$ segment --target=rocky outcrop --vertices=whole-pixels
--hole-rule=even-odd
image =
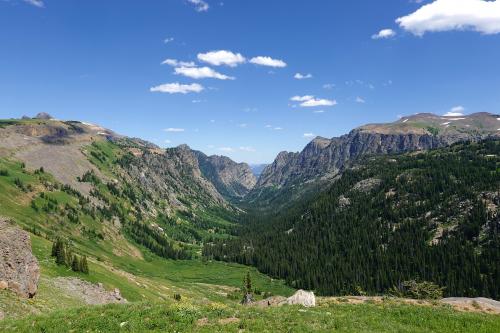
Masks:
[[[310,291],[298,290],[295,294],[287,298],[280,296],[274,296],[258,301],[252,302],[243,303],[250,306],[265,307],[270,307],[286,305],[301,305],[305,307],[312,307],[316,306],[316,299],[314,293]]]
[[[395,123],[366,125],[353,130],[349,134],[336,138],[329,139],[318,137],[310,142],[300,153],[281,152],[276,158],[274,162],[266,167],[259,178],[255,187],[249,197],[253,198],[265,188],[288,188],[316,180],[333,178],[337,174],[350,162],[367,155],[400,153],[412,151],[425,150],[447,146],[460,141],[470,140],[475,141],[489,137],[500,136],[500,125],[499,116],[487,113],[478,113],[467,116],[451,117],[439,116],[425,113],[403,118]],[[276,192],[276,197],[280,194]]]
[[[32,255],[31,243],[29,234],[5,219],[0,218],[0,289],[9,289],[21,296],[30,298],[34,297],[37,291],[40,271],[37,259]]]
[[[287,299],[286,303],[290,305],[301,305],[307,307],[312,307],[316,306],[316,299],[314,293],[310,291],[298,290],[295,294],[288,298]]]
[[[179,209],[186,208],[184,202],[188,197],[192,206],[203,206],[210,207],[215,205],[228,207],[227,203],[211,182],[203,176],[199,166],[198,159],[194,151],[190,149],[186,144],[175,148],[171,148],[164,150],[155,150],[145,149],[132,158],[124,168],[131,180],[137,183],[154,198],[160,198],[165,199],[169,202],[169,206]]]
[[[96,305],[114,303],[127,303],[126,299],[122,297],[120,290],[116,288],[111,291],[107,291],[101,283],[95,284],[76,278],[59,277],[51,280],[55,287],[62,290],[67,294],[81,299],[85,303],[91,305]]]
[[[244,197],[255,185],[257,180],[249,165],[245,163],[237,163],[227,157],[214,155],[212,156],[207,156],[200,152],[195,152],[198,159],[199,166],[204,177],[210,181],[223,196],[230,199]]]

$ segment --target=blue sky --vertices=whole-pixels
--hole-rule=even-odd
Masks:
[[[236,160],[257,163],[272,161],[280,150],[299,151],[315,135],[330,137],[341,135],[364,123],[395,121],[399,115],[427,112],[442,114],[451,111],[465,113],[484,111],[498,113],[500,101],[500,1],[464,0],[411,1],[407,0],[362,1],[294,0],[218,0],[0,0],[0,118],[8,118],[47,112],[58,118],[94,122],[126,135],[140,137],[165,147],[186,143],[208,154],[224,154]]]

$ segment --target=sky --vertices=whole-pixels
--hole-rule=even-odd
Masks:
[[[356,127],[367,123],[396,121],[400,116],[423,112],[442,114],[451,113],[500,112],[500,1],[468,0],[352,0],[348,1],[314,0],[0,0],[0,118],[14,118],[46,111],[57,119],[76,120],[96,123],[124,135],[143,138],[163,147],[172,147],[185,143],[208,154],[226,155],[239,162],[243,161],[254,164],[271,162],[280,151],[299,151],[315,136],[332,137],[344,134]]]

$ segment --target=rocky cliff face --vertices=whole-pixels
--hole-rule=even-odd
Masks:
[[[40,271],[37,259],[32,254],[30,238],[29,234],[2,218],[0,218],[0,289],[10,289],[22,297],[27,297],[32,298],[36,294],[40,275]]]
[[[236,163],[229,158],[224,156],[207,156],[200,152],[196,152],[200,168],[203,175],[215,186],[219,193],[228,198],[243,198],[255,185],[257,180],[248,164],[244,163]]]
[[[448,117],[429,114],[420,114],[402,118],[397,122],[386,124],[372,124],[363,126],[353,130],[349,134],[336,138],[328,139],[319,137],[310,142],[301,153],[291,153],[283,152],[278,155],[274,162],[263,171],[255,187],[256,191],[268,187],[281,188],[308,181],[333,177],[350,161],[362,156],[374,154],[387,154],[429,149],[441,147],[465,140],[477,140],[500,135],[500,116],[487,113],[477,113],[467,116],[460,116]]]
[[[164,150],[143,150],[135,156],[125,168],[128,174],[135,182],[139,183],[141,188],[148,192],[154,197],[167,200],[170,206],[177,208],[183,208],[187,202],[194,207],[201,206],[209,207],[215,205],[228,207],[227,203],[211,182],[204,177],[199,165],[197,154],[186,145],[181,146]]]

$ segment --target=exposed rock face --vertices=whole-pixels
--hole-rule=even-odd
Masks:
[[[494,136],[500,136],[500,116],[487,113],[478,113],[467,116],[453,117],[447,117],[430,114],[419,114],[408,117],[404,117],[395,123],[366,125],[353,130],[349,134],[336,138],[329,139],[318,137],[310,142],[300,153],[281,152],[276,158],[274,162],[266,167],[259,178],[252,194],[257,193],[262,189],[268,187],[279,188],[292,186],[313,180],[333,178],[349,162],[366,155],[399,153],[411,151],[424,150],[447,146],[460,141],[470,140],[475,141]]]
[[[0,289],[10,289],[20,296],[32,298],[36,295],[40,275],[40,271],[37,259],[32,254],[30,238],[29,234],[2,218],[0,218]]]
[[[92,305],[96,305],[114,303],[127,303],[126,299],[122,297],[119,289],[115,289],[112,291],[106,291],[101,283],[95,284],[75,278],[58,277],[53,280],[55,286],[73,296],[80,298],[87,304]]]
[[[316,306],[316,301],[314,293],[302,290],[298,290],[295,294],[288,298],[287,299],[286,303],[290,305],[294,305],[296,304],[301,305],[307,307],[312,307]]]
[[[141,187],[156,197],[157,196],[167,199],[172,207],[183,208],[183,198],[190,198],[191,204],[202,204],[208,206],[217,205],[226,207],[227,203],[210,181],[203,177],[195,152],[186,145],[182,145],[178,147],[166,149],[165,151],[158,151],[144,150],[141,154],[132,160],[129,165],[125,168],[130,177],[139,183]]]
[[[237,163],[225,156],[207,156],[200,152],[196,152],[200,168],[204,177],[211,181],[220,193],[227,198],[240,198],[246,195],[256,184],[256,178],[248,164],[244,163]]]
[[[41,119],[46,120],[53,119],[53,117],[49,114],[45,112],[40,112],[42,113],[38,113],[35,117],[35,119]]]

